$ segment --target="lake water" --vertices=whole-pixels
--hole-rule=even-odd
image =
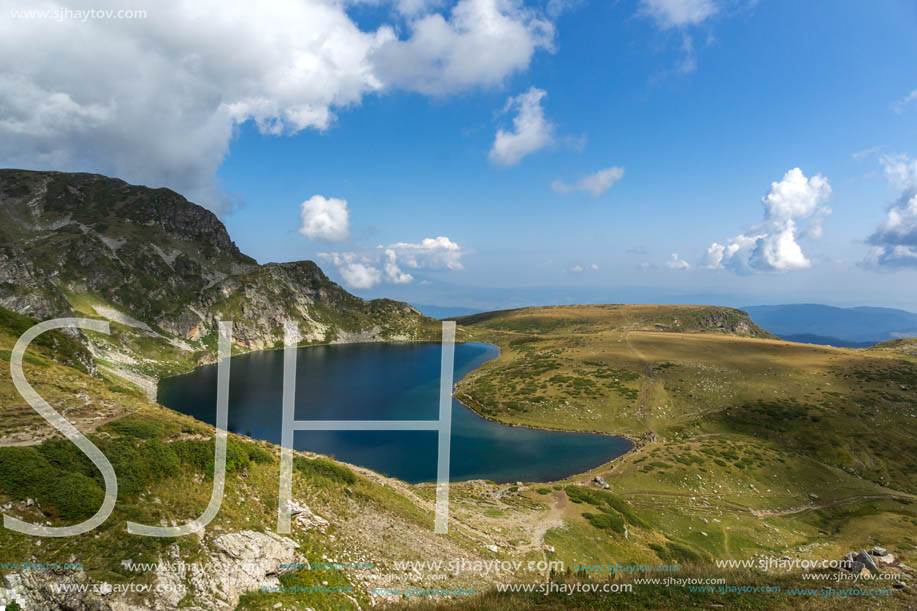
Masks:
[[[351,344],[299,348],[297,356],[295,419],[299,420],[437,420],[439,413],[440,344]],[[620,437],[526,429],[487,421],[454,399],[452,403],[451,480],[487,479],[499,482],[558,480],[590,469],[631,450],[632,442]],[[320,453],[413,483],[436,480],[437,438],[436,431],[360,431],[328,432],[296,431],[294,448]],[[283,350],[244,354],[231,359],[228,430],[279,444],[281,440]],[[211,424],[215,423],[217,366],[211,364],[187,374],[161,380],[159,387],[159,403]],[[455,344],[455,380],[499,355],[496,346],[481,343]]]

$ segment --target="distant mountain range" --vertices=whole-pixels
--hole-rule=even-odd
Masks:
[[[917,314],[903,310],[890,308],[866,307],[841,308],[817,304],[788,304],[784,305],[750,306],[743,308],[759,326],[788,341],[846,347],[866,347],[886,340],[917,336]]]

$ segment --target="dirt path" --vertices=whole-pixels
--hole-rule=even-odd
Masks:
[[[546,514],[537,513],[529,517],[525,522],[525,530],[530,531],[531,542],[525,546],[517,547],[515,551],[521,553],[536,551],[540,552],[544,561],[548,560],[544,542],[544,538],[548,530],[561,527],[563,523],[562,517],[568,505],[567,496],[563,491],[553,491],[551,498],[552,504]],[[550,572],[547,568],[543,575],[546,582],[550,577]]]
[[[750,510],[751,513],[758,517],[776,517],[817,510],[855,503],[870,500],[893,499],[900,499],[913,500],[917,498],[912,495],[886,494],[882,495],[863,495],[840,498],[829,502],[817,504],[813,503],[801,506],[779,510]]]
[[[648,405],[652,392],[658,381],[652,362],[645,357],[630,341],[630,337],[631,330],[625,330],[623,339],[630,352],[641,361],[644,365],[646,381],[641,389],[638,401],[638,413],[644,425],[651,434],[651,439],[655,440],[656,434],[649,420],[649,416],[650,410]]]

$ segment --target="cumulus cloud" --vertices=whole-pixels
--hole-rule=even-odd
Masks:
[[[779,182],[773,182],[761,202],[764,208],[764,220],[745,233],[733,237],[724,244],[715,242],[708,248],[703,265],[708,269],[722,269],[727,268],[740,273],[748,273],[760,271],[786,271],[811,267],[811,262],[805,255],[797,239],[801,237],[820,238],[822,221],[831,209],[823,205],[830,197],[831,189],[827,179],[818,174],[808,179],[798,167],[788,171]],[[809,219],[808,226],[799,234],[797,221]]]
[[[346,239],[349,234],[349,212],[346,200],[335,198],[326,198],[320,195],[315,195],[301,204],[301,217],[302,223],[299,232],[311,239],[320,239],[330,241],[340,241]]]
[[[597,198],[613,186],[619,180],[624,176],[624,168],[616,166],[612,166],[585,176],[572,185],[558,179],[552,182],[551,187],[556,193],[567,193],[575,191],[581,191],[589,193],[593,198]]]
[[[357,289],[370,289],[381,283],[383,273],[365,256],[352,252],[331,252],[329,253],[319,253],[319,258],[329,261],[335,265],[345,285],[350,288]]]
[[[640,12],[653,18],[660,27],[665,29],[699,24],[717,12],[717,7],[713,0],[640,0]]]
[[[459,245],[445,236],[439,236],[435,238],[425,238],[420,243],[399,242],[385,246],[379,245],[376,249],[364,253],[348,252],[341,253],[335,252],[319,253],[319,257],[331,263],[337,267],[345,284],[352,288],[371,288],[384,281],[395,284],[406,284],[415,281],[414,275],[403,269],[436,271],[449,270],[460,270],[464,268],[461,259],[466,253]]]
[[[671,259],[665,264],[669,269],[678,270],[686,270],[691,269],[691,264],[684,260],[676,253],[671,253]]]
[[[497,131],[489,159],[497,165],[514,165],[524,157],[550,144],[553,140],[554,127],[545,117],[541,102],[547,93],[543,90],[531,87],[526,93],[509,98],[503,112],[517,111],[513,121],[513,129],[508,131],[501,129]]]
[[[884,155],[879,159],[884,169],[887,177],[893,187],[905,190],[917,186],[917,159],[911,159],[906,155],[899,154],[895,155]]]
[[[400,284],[409,283],[413,281],[413,276],[402,271],[398,264],[396,251],[390,248],[385,250],[384,263],[384,271],[386,279],[393,283]]]
[[[425,238],[419,243],[398,242],[387,247],[401,263],[407,267],[415,269],[440,269],[459,270],[464,269],[460,258],[465,254],[459,245],[445,236],[439,236],[435,238]]]
[[[899,114],[903,113],[908,105],[912,102],[917,101],[917,90],[912,90],[908,95],[892,104],[892,108],[895,112]]]
[[[381,275],[378,269],[362,263],[351,263],[342,266],[339,270],[344,281],[347,286],[357,289],[369,289],[377,286],[380,282]]]
[[[911,159],[904,155],[886,155],[880,159],[890,183],[903,192],[887,210],[886,218],[867,240],[873,247],[865,263],[867,267],[890,269],[905,267],[917,267],[917,159]]]
[[[88,20],[0,19],[0,165],[102,172],[152,186],[168,186],[217,211],[225,211],[230,203],[215,178],[237,125],[251,120],[263,134],[281,136],[308,129],[327,130],[334,124],[337,110],[359,104],[365,96],[400,89],[435,95],[500,85],[506,77],[526,69],[537,50],[552,50],[553,26],[515,0],[457,0],[447,17],[433,12],[409,21],[405,32],[388,24],[363,31],[346,13],[349,3],[320,0],[277,0],[253,10],[251,3],[238,0],[160,0],[143,20]],[[98,0],[92,7],[99,10],[121,9],[116,0]],[[405,0],[404,11],[428,11],[436,5],[418,0],[411,9]],[[35,7],[22,0],[4,4],[4,10]]]
[[[567,270],[571,273],[582,273],[584,270],[583,266],[579,265],[574,265]]]
[[[553,50],[554,29],[552,24],[524,6],[518,0],[460,0],[452,9],[448,19],[437,12],[409,22],[410,36],[403,40],[391,38],[372,51],[373,67],[383,81],[405,89],[432,95],[442,95],[473,87],[499,84],[509,75],[526,69],[537,49]]]

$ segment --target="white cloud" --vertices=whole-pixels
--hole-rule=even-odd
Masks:
[[[346,200],[335,198],[326,198],[320,195],[315,195],[301,204],[301,215],[302,225],[299,232],[311,239],[320,239],[330,241],[340,241],[346,239],[349,234],[349,212]]]
[[[361,263],[348,263],[338,269],[344,281],[347,286],[356,289],[369,289],[378,285],[381,280],[381,273],[377,268]]]
[[[319,258],[329,261],[336,266],[344,284],[349,288],[358,289],[369,289],[378,285],[382,278],[382,272],[376,267],[368,257],[360,255],[354,252],[346,252],[340,253],[336,252],[324,253],[318,253]]]
[[[508,77],[527,69],[537,50],[552,50],[553,26],[515,0],[458,0],[447,17],[434,13],[410,21],[404,38],[390,24],[364,31],[347,15],[347,1],[307,0],[277,0],[256,7],[241,0],[160,0],[141,20],[86,20],[0,19],[0,165],[102,172],[152,186],[168,186],[213,209],[225,211],[230,202],[215,180],[236,126],[251,119],[263,134],[288,135],[307,129],[326,130],[334,124],[337,110],[359,104],[365,95],[401,89],[437,95],[499,85]],[[114,0],[97,0],[94,10],[122,9]],[[434,4],[417,1],[412,9],[405,0],[404,10],[428,11]],[[4,9],[35,8],[31,2],[5,2]]]
[[[878,145],[871,147],[858,151],[854,152],[851,156],[854,160],[859,161],[871,156],[879,153],[885,146]]]
[[[697,67],[697,60],[692,37],[687,34],[683,34],[682,39],[682,58],[675,68],[675,72],[684,75],[690,74],[696,71]]]
[[[830,198],[831,188],[826,179],[819,174],[807,179],[798,167],[786,172],[781,181],[772,183],[770,189],[762,199],[764,210],[764,220],[751,228],[749,232],[732,237],[725,245],[715,242],[708,248],[703,265],[708,269],[720,269],[727,268],[740,273],[748,273],[758,271],[785,271],[811,267],[811,261],[805,256],[797,239],[797,220],[810,219],[808,226],[804,228],[800,237],[817,238],[821,236],[823,219],[831,210],[823,204]]]
[[[435,238],[425,238],[419,243],[398,242],[389,246],[388,250],[392,251],[398,261],[407,267],[417,269],[440,269],[459,270],[464,269],[460,258],[465,254],[459,245],[443,235]]]
[[[691,265],[686,261],[680,258],[680,256],[676,253],[671,253],[671,259],[665,264],[669,269],[678,270],[686,270],[691,269]]]
[[[490,153],[490,159],[493,163],[501,165],[514,165],[524,157],[552,143],[554,127],[545,117],[541,102],[547,92],[543,90],[532,87],[526,92],[511,98],[507,101],[504,111],[516,110],[517,113],[513,120],[513,128],[510,132],[499,128],[496,134],[494,143]]]
[[[906,108],[909,104],[917,99],[917,90],[912,90],[908,95],[892,104],[892,108],[896,113],[900,114],[904,112]]]
[[[890,269],[904,267],[917,267],[917,159],[911,159],[904,155],[886,155],[880,159],[890,183],[903,191],[898,199],[888,208],[885,220],[867,240],[874,247],[864,264],[869,267]]]
[[[896,155],[883,155],[880,160],[887,177],[894,188],[905,189],[917,187],[917,159],[911,159],[906,155],[898,154]]]
[[[697,25],[716,13],[717,7],[713,0],[640,0],[640,12],[653,18],[661,28],[667,28]]]
[[[435,238],[426,238],[418,243],[399,242],[386,246],[380,245],[370,251],[364,253],[350,252],[337,252],[319,253],[319,257],[336,266],[346,285],[352,288],[372,288],[383,281],[396,284],[406,284],[414,281],[416,277],[402,269],[438,271],[464,269],[460,258],[466,254],[458,244],[443,235]]]
[[[429,95],[442,95],[473,87],[498,85],[509,75],[528,69],[533,54],[539,49],[553,51],[554,26],[540,17],[517,0],[460,0],[452,9],[448,19],[437,13],[426,15],[410,22],[410,37],[402,40],[391,38],[372,52],[374,67],[382,80],[395,86]]]
[[[593,198],[597,198],[614,185],[619,180],[624,176],[624,168],[616,166],[612,166],[583,177],[574,184],[570,185],[559,179],[552,182],[551,186],[554,191],[560,193],[568,193],[574,191],[581,191],[589,193]]]
[[[575,264],[568,268],[567,270],[569,273],[578,274],[582,273],[588,270],[597,271],[601,268],[595,263],[588,265],[588,267],[582,264]]]
[[[413,282],[413,276],[402,271],[397,262],[397,253],[391,248],[385,250],[384,263],[384,270],[386,279],[392,283],[401,284]]]

